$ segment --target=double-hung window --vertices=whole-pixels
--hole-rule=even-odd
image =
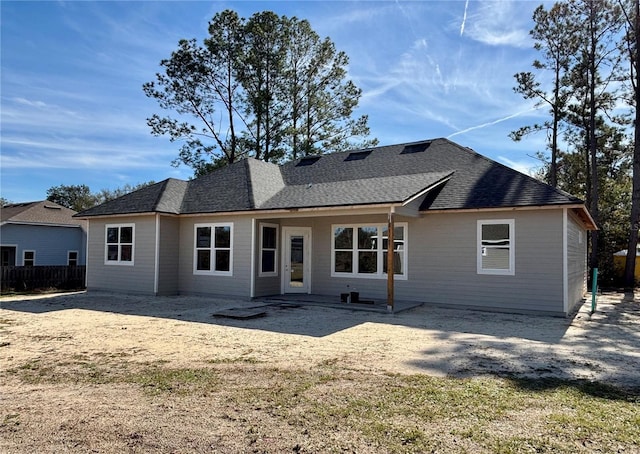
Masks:
[[[332,276],[339,277],[363,277],[382,278],[386,276],[388,267],[387,254],[389,245],[387,225],[366,224],[362,225],[332,225]],[[396,223],[394,230],[393,252],[394,256],[394,273],[397,278],[406,278],[407,249],[406,245],[407,223]]]
[[[259,276],[277,276],[278,258],[277,250],[278,242],[278,225],[274,224],[260,223],[260,267]]]
[[[130,265],[134,265],[134,252],[135,230],[134,224],[106,224],[106,231],[105,254],[105,264]]]
[[[218,223],[214,224],[195,224],[195,231],[194,264],[194,274],[222,275],[231,276],[233,267],[232,261],[233,239],[233,224],[229,223]]]
[[[68,251],[68,255],[67,262],[68,266],[77,266],[78,264],[78,251]]]
[[[24,250],[23,253],[23,265],[26,266],[34,266],[35,264],[35,251],[31,250]]]
[[[515,236],[513,219],[505,220],[481,220],[477,221],[477,240],[478,244],[477,263],[477,270],[478,274],[515,275],[515,249],[514,240]]]

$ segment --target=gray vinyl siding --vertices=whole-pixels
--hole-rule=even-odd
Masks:
[[[154,294],[155,256],[155,215],[147,216],[119,217],[107,220],[101,219],[90,220],[88,248],[87,285],[88,290],[101,290],[137,294]],[[134,265],[105,264],[105,224],[135,224],[134,239]]]
[[[259,276],[257,271],[259,262],[257,260],[257,253],[256,256],[256,267],[255,290],[254,297],[277,295],[281,293],[281,271],[280,267],[279,267],[277,276],[268,276],[270,277]]]
[[[431,303],[489,308],[500,310],[534,311],[562,314],[563,307],[562,209],[533,211],[439,214],[428,216],[415,221],[409,228],[410,245],[409,266],[409,279],[405,285],[396,285],[398,299],[416,300],[421,298]],[[477,274],[477,220],[514,219],[515,237],[515,275],[499,275]]]
[[[404,218],[397,215],[396,222],[408,222],[408,234],[406,246],[408,250],[408,280],[395,280],[395,296],[397,300],[416,301],[447,305],[563,314],[563,300],[562,209],[554,210],[428,214],[421,218]],[[318,218],[283,219],[280,226],[312,226],[312,273],[311,292],[317,294],[336,296],[345,291],[358,291],[363,299],[386,299],[386,278],[344,278],[331,276],[331,224],[387,223],[386,215]],[[490,275],[477,273],[477,220],[515,219],[515,275]]]
[[[255,268],[255,290],[254,297],[277,295],[281,293],[282,244],[282,231],[279,220],[267,219],[255,220],[255,226],[256,230],[254,258]],[[277,243],[278,241],[276,253],[278,257],[277,264],[277,276],[260,276],[261,262],[260,237],[260,223],[279,225]]]
[[[586,257],[587,251],[587,237],[586,232],[572,216],[568,214],[567,231],[568,291],[568,312],[570,313],[576,309],[579,304],[583,302],[584,295],[587,290],[587,261]]]
[[[179,285],[179,242],[175,240],[180,237],[180,222],[177,217],[165,216],[160,216],[159,258],[158,279],[158,294],[163,295],[174,295],[178,293]]]
[[[179,293],[182,294],[230,296],[244,298],[251,298],[251,249],[252,219],[247,216],[195,216],[180,219],[179,272]],[[233,223],[233,245],[232,249],[233,263],[232,267],[233,271],[232,276],[198,275],[194,274],[194,225],[208,223]]]
[[[69,251],[78,251],[78,265],[85,265],[86,232],[79,226],[57,226],[5,224],[1,227],[0,238],[2,245],[16,246],[16,266],[23,266],[23,251],[35,251],[35,266],[67,265]]]
[[[281,228],[286,226],[299,227],[312,227],[312,248],[311,293],[335,296],[338,302],[339,294],[349,291],[358,291],[363,299],[367,298],[374,299],[386,298],[386,279],[374,278],[332,277],[331,272],[332,225],[365,224],[384,224],[388,221],[386,215],[370,215],[364,216],[317,217],[294,219],[282,219]]]
[[[419,218],[396,216],[396,222],[407,223],[407,279],[395,279],[395,300],[415,301],[460,307],[473,307],[509,311],[520,311],[564,314],[563,244],[563,209],[545,209],[491,212],[437,213],[426,214]],[[334,296],[337,302],[341,292],[358,291],[362,299],[386,299],[387,283],[386,276],[371,278],[331,276],[333,225],[386,224],[387,215],[372,215],[327,216],[254,220],[249,215],[223,216],[160,217],[158,293],[208,295],[250,298],[252,282],[255,297],[277,294],[281,291],[282,232],[284,227],[310,227],[312,231],[311,276],[311,293]],[[109,221],[92,220],[89,235],[88,288],[136,293],[154,293],[155,216],[119,217]],[[490,275],[477,273],[477,221],[494,219],[514,220],[515,275]],[[233,225],[232,276],[194,275],[194,225],[228,223]],[[104,265],[105,223],[114,224],[135,223],[135,266]],[[584,285],[584,276],[586,237],[580,245],[575,245],[580,226],[571,218],[567,243],[570,305],[575,301]],[[279,225],[278,275],[274,277],[259,277],[259,229],[261,221]],[[251,276],[252,262],[255,275]]]

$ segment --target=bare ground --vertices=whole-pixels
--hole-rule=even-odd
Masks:
[[[254,307],[261,303],[197,297],[147,297],[94,293],[0,298],[0,452],[351,452],[410,451],[412,437],[432,435],[421,443],[436,452],[491,452],[496,450],[464,433],[469,417],[482,420],[482,413],[454,421],[438,419],[417,426],[415,433],[388,435],[399,440],[394,450],[365,429],[339,425],[346,400],[350,412],[364,411],[352,397],[368,402],[375,401],[378,387],[399,388],[398,380],[419,380],[419,389],[448,383],[423,381],[421,377],[491,377],[595,382],[625,389],[640,389],[640,305],[637,295],[614,293],[599,296],[597,310],[593,315],[587,302],[572,319],[423,307],[398,314],[383,314],[314,306],[264,305],[265,317],[243,320],[215,317],[211,314],[223,308]],[[506,405],[502,415],[480,429],[494,435],[504,432],[525,438],[533,432],[546,436],[545,415],[552,411],[543,404],[529,401],[526,413]],[[596,446],[603,451],[639,452],[633,443],[604,441]],[[480,379],[477,395],[493,385]],[[582,444],[575,452],[591,452],[590,445]],[[478,386],[472,382],[454,382],[451,386]],[[501,452],[530,452],[520,448]]]

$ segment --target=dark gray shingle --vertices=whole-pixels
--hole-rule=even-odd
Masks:
[[[255,210],[376,204],[381,203],[401,203],[446,177],[451,177],[428,194],[421,206],[422,210],[468,209],[579,204],[581,200],[445,139],[432,140],[323,155],[312,159],[304,158],[279,166],[252,159],[243,160],[191,181],[169,179],[83,212],[79,216],[137,213],[157,211],[178,214],[213,213]]]
[[[419,174],[357,179],[320,183],[311,183],[304,185],[287,186],[259,208],[265,209],[322,207],[394,203],[403,202],[428,187],[450,175],[446,173],[429,173],[427,174]]]

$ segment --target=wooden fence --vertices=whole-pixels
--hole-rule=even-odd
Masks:
[[[85,287],[86,266],[2,266],[0,269],[0,286],[3,291],[11,289],[18,291],[49,288],[70,289],[79,289]]]

